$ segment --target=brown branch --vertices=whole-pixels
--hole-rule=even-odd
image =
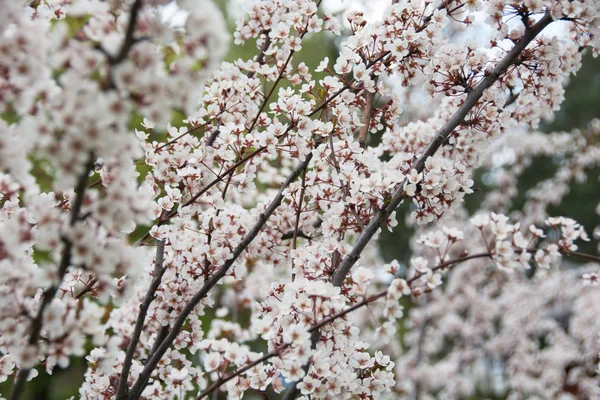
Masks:
[[[73,244],[70,239],[63,237],[62,240],[64,247],[58,271],[58,276],[59,280],[57,284],[52,286],[44,291],[41,305],[35,318],[32,322],[31,333],[29,340],[30,345],[35,345],[39,339],[39,337],[42,327],[43,311],[52,300],[56,294],[65,275],[71,259],[71,252]],[[130,12],[130,17],[123,43],[118,54],[114,57],[107,53],[104,49],[99,48],[107,57],[109,64],[113,66],[118,64],[125,60],[132,46],[138,41],[134,37],[134,33],[139,12],[143,4],[143,0],[135,0]],[[88,161],[83,172],[78,179],[75,191],[76,197],[71,209],[70,227],[73,227],[79,219],[79,216],[87,186],[89,172],[94,170],[94,156],[91,151]],[[10,396],[10,400],[17,400],[20,396],[30,369],[21,369],[18,374]]]
[[[286,349],[290,345],[284,345],[266,354],[254,361],[225,376],[220,378],[211,385],[197,396],[198,400],[203,398],[214,392],[221,386],[225,383],[254,367],[273,357],[277,356],[280,352]]]
[[[134,37],[135,30],[138,16],[143,4],[143,0],[135,0],[130,11],[130,16],[124,40],[119,52],[115,57],[108,56],[111,65],[115,65],[120,63],[125,60],[131,48],[137,41]]]
[[[301,230],[295,231],[297,230],[293,229],[283,233],[281,237],[281,240],[288,240],[293,239],[295,233],[297,238],[298,237],[310,240],[312,239],[312,237],[308,235]]]
[[[304,170],[302,174],[301,188],[299,196],[298,205],[298,210],[296,214],[295,224],[294,227],[292,241],[292,248],[295,249],[297,248],[297,240],[299,233],[299,224],[301,216],[302,210],[302,206],[305,189],[306,183],[306,170]]]
[[[92,291],[94,286],[98,281],[98,279],[94,277],[95,278],[90,278],[90,280],[86,283],[82,289],[74,298],[76,299],[80,299],[86,294]]]
[[[561,253],[565,255],[578,257],[587,259],[595,262],[600,263],[600,257],[588,254],[566,250],[561,250]]]
[[[270,46],[271,42],[269,35],[269,29],[264,32],[266,35],[265,41],[261,47],[257,56],[256,61],[261,65],[263,64],[265,53]],[[205,144],[212,147],[214,143],[218,137],[220,133],[218,128],[212,132]],[[250,70],[247,74],[247,78],[254,78],[255,72]]]
[[[366,91],[365,98],[366,102],[365,107],[363,112],[362,121],[363,126],[359,129],[358,140],[360,147],[364,149],[366,147],[366,143],[370,126],[370,122],[373,114],[374,108],[374,92]],[[373,79],[377,82],[377,76]]]
[[[264,99],[255,117],[248,130],[248,133],[251,133],[257,124],[261,114],[269,101],[274,92],[277,86],[283,77],[283,75],[291,60],[295,52],[294,50],[291,50],[276,79],[268,94]],[[301,37],[304,35],[302,34],[299,36]]]
[[[160,285],[163,276],[167,268],[163,265],[164,261],[165,241],[159,240],[156,249],[154,275],[149,288],[140,307],[133,332],[129,342],[120,375],[116,396],[117,400],[126,399],[128,390],[127,383],[135,351],[141,335],[148,310],[155,297],[155,293]]]
[[[265,30],[266,37],[265,41],[261,47],[257,56],[256,60],[261,66],[263,63],[266,50],[267,51],[270,46],[271,42],[271,38],[269,36],[269,30],[267,30],[266,32]],[[250,71],[249,73],[248,71],[247,77],[251,78],[254,77],[255,73],[254,71]]]
[[[211,188],[218,183],[223,181],[224,178],[231,174],[240,166],[250,159],[266,150],[266,147],[262,147],[253,151],[253,152],[239,160],[230,167],[223,173],[217,176],[216,178],[194,195],[186,202],[181,204],[180,208],[186,207],[193,203]],[[157,222],[158,227],[163,225],[178,214],[178,210],[173,210]],[[138,240],[137,245],[142,244],[150,235],[150,230]]]

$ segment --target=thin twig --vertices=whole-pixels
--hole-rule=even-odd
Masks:
[[[247,161],[266,150],[266,147],[262,147],[255,150],[248,155],[242,158],[235,163],[224,172],[216,177],[216,178],[194,195],[187,201],[181,204],[180,208],[186,207],[193,203],[211,188],[218,183],[223,181],[224,178],[233,173],[236,169]],[[164,217],[157,222],[158,227],[163,225],[178,214],[178,210],[173,210]],[[150,235],[150,230],[136,242],[138,245],[144,242]]]
[[[299,233],[299,225],[301,217],[302,211],[303,201],[306,183],[306,168],[302,174],[301,187],[299,195],[298,204],[298,209],[296,213],[295,223],[294,226],[292,240],[292,249],[296,250],[297,246],[297,240]],[[294,267],[293,260],[292,258],[292,282],[295,278],[295,274],[293,271]]]
[[[130,11],[129,23],[128,24],[123,43],[118,54],[113,57],[109,57],[110,64],[115,65],[120,63],[125,60],[128,54],[130,49],[136,42],[134,35],[135,30],[138,16],[143,4],[143,0],[135,0]]]
[[[90,280],[86,283],[82,289],[74,298],[76,299],[80,299],[86,294],[92,291],[94,286],[98,281],[98,279],[94,277],[95,278],[90,278]]]
[[[588,254],[566,250],[561,250],[561,253],[566,255],[578,257],[587,259],[595,262],[600,263],[600,257]]]
[[[370,122],[373,114],[374,108],[374,92],[366,91],[365,98],[366,104],[363,112],[362,121],[363,126],[360,128],[358,136],[358,141],[361,148],[365,149],[369,130],[370,130]],[[377,81],[377,77],[372,77],[376,83]]]
[[[271,42],[269,35],[269,30],[265,31],[266,37],[265,41],[261,47],[257,56],[256,61],[261,65],[263,64],[265,53],[270,46]],[[206,145],[212,147],[214,143],[218,137],[220,133],[218,126],[211,134],[207,140]],[[254,70],[247,73],[247,78],[253,78],[255,74]]]
[[[248,130],[248,133],[251,133],[256,126],[261,114],[266,106],[282,78],[292,58],[296,51],[292,49],[289,54],[287,58],[282,66],[276,79],[274,83],[269,92],[262,103],[255,117]],[[308,32],[308,28],[309,20],[307,17],[307,22],[302,32],[297,36],[301,40]],[[316,5],[317,9],[319,7],[322,0],[319,0]]]

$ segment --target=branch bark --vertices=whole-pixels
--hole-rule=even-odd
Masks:
[[[365,98],[366,104],[363,112],[362,121],[363,126],[359,129],[358,140],[360,147],[364,149],[366,146],[367,139],[370,128],[370,124],[374,109],[374,92],[365,91]],[[376,84],[378,77],[370,76]]]
[[[150,306],[155,297],[155,293],[160,285],[163,276],[166,270],[164,263],[165,242],[161,240],[156,247],[156,253],[154,275],[149,288],[140,307],[132,336],[128,345],[122,368],[116,395],[117,400],[126,399],[128,390],[127,383],[130,370],[137,345],[143,329],[147,313]]]
[[[113,57],[109,57],[110,64],[113,65],[118,64],[125,60],[129,52],[130,48],[134,45],[136,41],[134,37],[135,28],[137,24],[138,16],[143,4],[143,0],[135,0],[135,1],[131,8],[129,21],[125,35],[123,43],[118,54]]]

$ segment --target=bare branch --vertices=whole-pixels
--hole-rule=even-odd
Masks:
[[[109,57],[110,64],[115,65],[125,60],[131,48],[137,41],[134,37],[134,33],[137,22],[138,16],[143,4],[143,0],[135,0],[130,11],[129,20],[123,43],[118,54],[113,57]]]
[[[594,262],[600,263],[600,257],[589,254],[581,253],[568,250],[561,250],[561,253],[565,255],[573,256],[582,258],[590,260]]]
[[[261,65],[263,64],[265,53],[269,48],[271,43],[271,39],[269,36],[269,32],[268,30],[263,33],[266,34],[266,38],[263,44],[260,49],[258,54],[255,60]],[[215,141],[219,135],[219,130],[218,128],[210,134],[211,135],[206,142],[206,145],[212,147]],[[247,72],[247,77],[250,78],[254,77],[255,73],[254,71]]]
[[[360,147],[364,149],[366,147],[366,143],[370,126],[370,122],[373,114],[374,108],[374,92],[366,91],[365,98],[366,102],[365,107],[363,112],[362,121],[363,126],[359,129],[358,140]],[[377,77],[372,78],[376,83]]]

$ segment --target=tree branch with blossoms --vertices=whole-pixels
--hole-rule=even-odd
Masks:
[[[62,236],[63,249],[57,272],[57,283],[44,290],[37,313],[31,322],[28,342],[30,346],[37,346],[39,341],[43,323],[44,312],[49,304],[55,297],[70,264],[73,245],[72,240],[67,236]],[[88,155],[88,161],[83,169],[77,182],[75,193],[75,197],[71,206],[69,226],[72,229],[81,219],[81,211],[88,182],[89,174],[93,170],[94,162],[93,152]],[[30,372],[30,368],[24,368],[19,370],[17,377],[12,389],[10,399],[15,400],[19,399],[21,395]]]
[[[261,230],[268,219],[279,206],[284,198],[284,191],[306,168],[312,158],[312,154],[309,154],[304,161],[300,163],[281,186],[278,193],[268,206],[259,216],[259,220],[254,226],[241,243],[237,246],[230,259],[225,262],[218,270],[213,273],[203,286],[186,305],[173,324],[169,332],[147,363],[144,369],[133,386],[130,389],[128,398],[135,399],[139,397],[158,362],[171,345],[176,338],[184,324],[188,316],[196,306],[201,301],[207,296],[209,292],[226,274],[236,260],[252,242]]]
[[[0,214],[0,382],[13,377],[13,398],[18,398],[28,378],[66,368],[78,356],[88,363],[78,397],[103,399],[241,397],[252,392],[266,397],[363,398],[429,396],[464,399],[483,392],[475,366],[499,365],[507,397],[594,396],[591,382],[600,352],[597,342],[598,258],[577,242],[589,240],[583,225],[566,216],[552,217],[548,211],[600,161],[597,121],[586,130],[546,134],[534,130],[561,105],[569,78],[580,68],[584,51],[600,52],[600,34],[593,2],[547,0],[522,4],[497,0],[392,1],[379,20],[350,9],[342,19],[313,0],[248,0],[233,32],[212,0],[178,0],[171,6],[186,11],[180,22],[162,14],[163,0],[116,2],[74,0],[7,5],[0,19]],[[525,165],[538,154],[564,160],[557,173],[528,192],[522,212],[510,209]],[[414,228],[406,264],[384,261],[374,241],[383,227],[392,230],[401,221]],[[301,57],[314,49],[310,37],[342,36],[335,56],[324,57],[314,70]],[[487,192],[476,215],[463,201],[473,190],[480,167],[498,190]],[[235,45],[253,42],[255,56],[224,63],[231,35]],[[566,25],[561,37],[551,38],[544,29],[559,19]],[[405,216],[399,206],[404,200],[413,204]],[[571,269],[568,259],[588,262]],[[91,184],[87,183],[91,171],[99,175]]]
[[[154,277],[140,308],[133,334],[128,345],[126,355],[124,360],[116,395],[117,399],[126,398],[127,392],[127,380],[131,366],[132,360],[143,329],[145,320],[150,304],[154,299],[155,294],[166,270],[166,266],[164,266],[164,241],[159,241],[157,247],[154,274]]]
[[[29,342],[32,345],[37,345],[42,327],[42,321],[44,310],[54,298],[71,263],[71,255],[73,243],[69,238],[63,236],[62,240],[64,245],[63,253],[58,270],[58,284],[51,287],[44,291],[42,303],[40,304],[38,313],[32,322],[31,331]],[[103,50],[107,57],[111,65],[118,65],[126,59],[131,48],[135,43],[134,34],[139,12],[143,5],[143,0],[134,0],[129,17],[129,22],[123,42],[117,55],[113,56]],[[90,152],[88,160],[78,180],[76,185],[74,202],[71,209],[71,216],[69,224],[72,229],[81,218],[80,215],[88,182],[89,173],[93,170],[95,162],[94,152]],[[21,369],[18,374],[10,396],[11,400],[15,400],[19,399],[25,383],[30,371],[29,369]]]
[[[196,398],[199,400],[206,397],[219,390],[219,388],[229,381],[243,374],[254,367],[272,358],[281,356],[286,349],[290,348],[293,344],[285,344],[246,365],[220,378],[199,394]],[[373,295],[368,296],[362,300],[338,313],[330,316],[314,324],[308,331],[309,333],[317,332],[323,327],[338,319],[342,318],[354,311],[367,306],[387,296],[392,289],[388,288]],[[484,258],[493,259],[495,252],[483,252],[474,254],[468,255],[444,262],[430,268],[431,272],[444,271],[457,264],[472,260]],[[425,272],[417,272],[414,276],[407,280],[397,279],[392,282],[394,293],[405,294],[403,295],[411,294],[412,286],[420,282],[421,278],[427,275]],[[592,255],[571,252],[568,250],[561,250],[562,254],[592,259],[600,263],[600,257],[596,257]],[[528,252],[535,253],[536,249],[529,249]],[[414,293],[418,296],[421,292],[416,290]]]
[[[541,31],[553,21],[551,15],[547,13],[531,27],[526,28],[525,33],[510,51],[482,81],[469,91],[465,101],[447,123],[436,133],[434,138],[429,144],[414,166],[417,173],[421,173],[425,167],[426,160],[434,155],[447,138],[464,119],[469,112],[476,104],[483,95],[485,90],[492,86],[509,67],[514,64],[520,54],[535,38]],[[363,250],[385,220],[397,207],[404,197],[404,187],[407,181],[403,181],[394,192],[390,203],[383,209],[378,211],[369,222],[355,243],[353,249],[342,261],[336,271],[332,281],[336,285],[341,285],[352,267],[358,260]]]

